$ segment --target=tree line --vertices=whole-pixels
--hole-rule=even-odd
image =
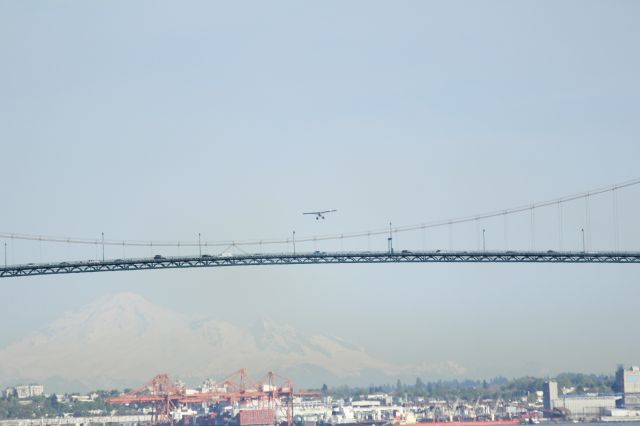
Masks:
[[[373,385],[365,387],[351,387],[346,385],[331,387],[324,385],[320,390],[323,395],[341,399],[358,398],[372,394],[381,393],[389,394],[399,399],[405,399],[430,398],[452,400],[458,399],[470,401],[480,399],[494,399],[513,400],[525,397],[534,398],[537,391],[542,391],[544,382],[550,379],[527,376],[519,378],[509,379],[503,377],[497,377],[487,380],[442,380],[425,382],[419,377],[411,384],[407,384],[398,379],[395,384]],[[576,373],[563,373],[554,378],[558,383],[559,389],[566,389],[577,394],[593,393],[604,394],[610,394],[614,392],[614,377],[609,375],[603,375]]]

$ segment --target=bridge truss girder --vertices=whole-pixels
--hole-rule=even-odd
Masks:
[[[640,263],[640,252],[562,252],[548,251],[544,252],[526,251],[451,251],[447,252],[435,251],[393,253],[381,252],[353,252],[278,254],[264,254],[221,256],[148,258],[96,261],[86,261],[0,266],[0,278],[27,276],[96,272],[211,267],[273,265],[342,264],[399,263],[577,263]]]

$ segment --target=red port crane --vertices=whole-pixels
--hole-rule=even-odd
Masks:
[[[167,374],[159,374],[141,387],[116,397],[109,398],[106,403],[113,404],[148,404],[153,406],[153,423],[169,422],[171,412],[182,404],[227,401],[240,403],[245,402],[252,403],[257,401],[263,407],[274,411],[284,408],[288,426],[292,426],[293,408],[293,396],[319,396],[318,392],[309,392],[293,393],[293,381],[269,371],[261,380],[253,380],[245,369],[239,369],[221,381],[214,384],[208,392],[197,393],[187,395],[184,387],[176,386],[169,378]]]

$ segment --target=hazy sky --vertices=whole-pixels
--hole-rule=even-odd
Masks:
[[[95,238],[161,240],[225,240],[346,232],[443,219],[511,207],[605,186],[639,177],[640,3],[631,1],[493,2],[161,2],[48,2],[4,1],[0,3],[0,231]],[[431,265],[427,264],[247,268],[118,273],[0,280],[0,346],[103,294],[130,291],[182,312],[246,323],[265,316],[294,325],[304,331],[334,334],[363,346],[372,354],[396,362],[455,360],[480,377],[570,370],[612,372],[617,363],[640,363],[640,341],[636,336],[639,266],[503,265]],[[95,256],[95,251],[58,245],[9,242],[9,263]],[[640,249],[640,188],[619,192],[622,249]],[[589,241],[594,249],[611,248],[611,196],[592,199]],[[557,215],[554,209],[536,216],[536,248],[558,250]],[[564,248],[578,249],[585,215],[582,203],[565,208]],[[530,248],[529,215],[508,222],[508,247]],[[325,243],[302,250],[386,249],[385,236],[370,240]],[[472,225],[454,229],[454,248],[477,249],[478,230]],[[503,221],[484,222],[489,248],[505,248]],[[425,235],[425,248],[449,248],[448,232],[444,229]],[[396,236],[396,248],[422,249],[422,234]],[[323,222],[299,214],[308,209],[339,209]],[[150,254],[108,249],[107,257]]]

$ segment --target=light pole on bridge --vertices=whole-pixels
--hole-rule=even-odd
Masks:
[[[584,228],[581,228],[582,237],[582,241],[583,253],[587,252],[586,251],[585,239],[585,235]]]
[[[104,263],[105,258],[105,254],[104,239],[104,232],[101,233],[102,251],[102,260]]]
[[[484,253],[486,251],[485,234],[486,229],[483,228],[482,231],[483,250]]]

